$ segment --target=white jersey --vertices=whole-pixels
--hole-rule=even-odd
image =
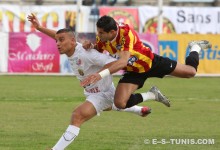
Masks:
[[[93,49],[88,51],[85,50],[80,43],[77,43],[74,54],[70,57],[68,57],[68,59],[69,61],[74,74],[75,74],[77,78],[81,81],[87,77],[89,75],[98,72],[104,65],[116,60],[117,59],[112,58],[112,57],[105,54],[100,53],[97,51]],[[84,87],[84,94],[95,93],[101,92],[105,92],[109,90],[113,85],[112,80],[112,76],[110,75],[93,84],[87,85],[89,86]]]

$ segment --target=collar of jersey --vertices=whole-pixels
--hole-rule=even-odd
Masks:
[[[115,41],[119,33],[119,25],[117,23],[117,33],[115,37],[111,42],[112,43]]]

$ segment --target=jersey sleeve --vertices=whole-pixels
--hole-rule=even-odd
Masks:
[[[103,44],[98,36],[96,36],[96,40],[97,50],[102,53],[104,51],[103,46]]]
[[[106,54],[102,53],[99,52],[94,49],[90,50],[89,53],[88,58],[90,62],[91,63],[95,65],[103,67],[105,65],[111,62],[116,61],[116,59]]]
[[[124,31],[123,37],[122,35],[121,38],[121,42],[122,44],[121,51],[132,51],[133,49],[134,43],[136,38],[133,32],[131,31],[133,30],[127,30],[129,31]]]

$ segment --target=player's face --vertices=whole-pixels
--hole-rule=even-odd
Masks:
[[[114,39],[113,35],[111,31],[110,32],[106,32],[101,28],[97,28],[97,34],[101,41],[103,42],[110,41]]]
[[[60,34],[56,34],[55,37],[58,50],[60,54],[66,54],[67,56],[71,56],[73,53],[74,49],[76,45],[76,41],[75,41],[74,37],[71,36],[67,33],[58,33]]]

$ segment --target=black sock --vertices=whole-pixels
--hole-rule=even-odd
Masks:
[[[199,64],[199,56],[198,52],[194,51],[192,52],[190,52],[189,56],[186,58],[185,63],[187,65],[189,65],[193,67],[197,70],[197,68]]]
[[[137,93],[138,94],[131,94],[131,95],[127,103],[125,108],[129,108],[142,102],[143,102],[143,99],[141,94]]]

